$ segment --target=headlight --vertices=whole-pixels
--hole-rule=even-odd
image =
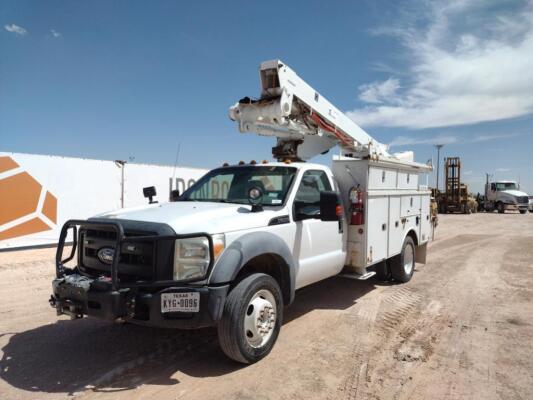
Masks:
[[[207,237],[195,237],[191,238],[179,239],[175,241],[174,264],[174,269],[173,276],[174,280],[202,279],[206,275],[211,259],[211,252],[209,246],[209,241]],[[216,261],[224,249],[225,245],[225,239],[223,234],[217,234],[212,236],[214,260]]]

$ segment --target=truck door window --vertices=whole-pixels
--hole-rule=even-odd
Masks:
[[[303,213],[309,215],[317,215],[320,211],[320,191],[328,191],[332,190],[328,177],[324,171],[316,170],[309,170],[304,173],[295,197],[295,206]]]

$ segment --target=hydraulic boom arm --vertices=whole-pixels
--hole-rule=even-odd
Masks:
[[[229,114],[231,119],[238,122],[240,132],[254,132],[258,134],[277,137],[277,146],[273,148],[274,158],[281,159],[306,160],[327,151],[338,144],[342,148],[343,154],[352,154],[360,157],[367,156],[389,156],[386,146],[376,141],[348,117],[334,106],[304,81],[291,69],[279,60],[273,60],[262,63],[260,68],[261,88],[261,96],[257,101],[246,97],[230,108]]]

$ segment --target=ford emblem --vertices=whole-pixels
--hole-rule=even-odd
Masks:
[[[99,260],[103,263],[111,265],[113,262],[115,251],[115,249],[108,247],[104,247],[100,249],[99,249],[97,253],[97,256]]]

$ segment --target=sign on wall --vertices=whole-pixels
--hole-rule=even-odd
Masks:
[[[139,206],[148,203],[142,193],[142,187],[155,186],[158,194],[156,200],[167,201],[171,190],[176,189],[182,192],[208,171],[203,169],[127,163],[123,165],[108,161],[63,157],[0,152],[0,249],[51,244],[57,242],[61,227],[67,219],[82,219],[120,208],[122,203],[127,207]]]

